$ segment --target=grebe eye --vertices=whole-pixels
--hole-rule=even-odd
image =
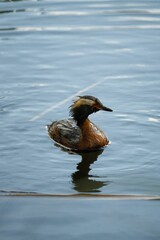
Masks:
[[[98,110],[98,108],[94,106],[93,109],[94,112],[96,112],[100,110],[99,108]]]

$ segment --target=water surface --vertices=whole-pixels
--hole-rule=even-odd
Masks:
[[[56,194],[88,193],[111,194],[129,194],[160,195],[159,130],[160,119],[159,70],[160,49],[159,45],[160,39],[160,5],[159,1],[118,1],[0,1],[0,124],[1,128],[0,149],[0,191],[6,191],[47,193]],[[112,113],[100,112],[91,116],[91,120],[103,129],[112,143],[102,153],[92,154],[85,156],[67,153],[56,147],[48,137],[45,126],[53,120],[67,118],[70,105],[72,101],[71,97],[80,91],[84,94],[96,96],[106,105],[115,111]],[[155,211],[151,221],[151,228],[159,225],[155,216],[159,213]],[[11,216],[4,207],[5,200],[1,201],[8,220]],[[98,213],[99,201],[94,200],[97,211],[92,214]],[[34,208],[35,201],[29,203],[29,209]],[[140,239],[147,239],[143,229]],[[141,221],[146,221],[145,215],[141,212]],[[17,209],[18,201],[10,205]],[[149,207],[155,209],[155,205],[153,201]],[[158,239],[157,229],[153,239]],[[82,202],[78,201],[79,206],[83,207]],[[68,208],[72,209],[72,200]],[[100,229],[105,234],[108,230]],[[4,232],[4,238],[8,234]],[[85,216],[86,222],[89,217]],[[130,219],[127,215],[126,220]],[[134,235],[139,236],[138,232]]]

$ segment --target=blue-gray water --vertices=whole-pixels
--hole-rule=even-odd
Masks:
[[[84,1],[0,1],[0,137],[0,191],[32,192],[58,194],[84,193],[160,195],[160,134],[159,130],[160,120],[160,66],[160,1],[154,1]],[[0,232],[3,239],[45,239],[50,237],[58,239],[93,239],[110,237],[110,239],[145,239],[160,239],[159,202],[107,202],[100,200],[81,200],[37,199],[19,199],[1,198]],[[92,115],[90,119],[104,130],[112,143],[98,156],[83,156],[87,162],[81,162],[82,156],[61,151],[48,137],[45,126],[53,120],[67,118],[71,99],[56,107],[62,101],[79,92],[84,94],[96,96],[106,105],[115,111],[111,113],[101,112]],[[107,212],[112,221],[108,220]],[[60,232],[60,227],[65,230]]]

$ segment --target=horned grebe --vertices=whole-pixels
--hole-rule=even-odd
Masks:
[[[103,147],[109,143],[109,141],[101,129],[99,128],[87,118],[89,115],[100,110],[108,111],[112,112],[112,109],[106,107],[101,103],[99,99],[92,96],[79,96],[73,103],[70,107],[70,112],[71,118],[57,121],[55,121],[48,126],[48,134],[55,142],[64,147],[74,151],[90,151],[99,149]]]

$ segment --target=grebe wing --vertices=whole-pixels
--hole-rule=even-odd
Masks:
[[[48,132],[50,137],[58,143],[59,143],[66,146],[71,147],[75,147],[75,143],[76,145],[80,140],[82,136],[81,130],[77,125],[74,119],[70,118],[72,119],[66,119],[58,121],[54,121],[51,125],[48,126]]]

